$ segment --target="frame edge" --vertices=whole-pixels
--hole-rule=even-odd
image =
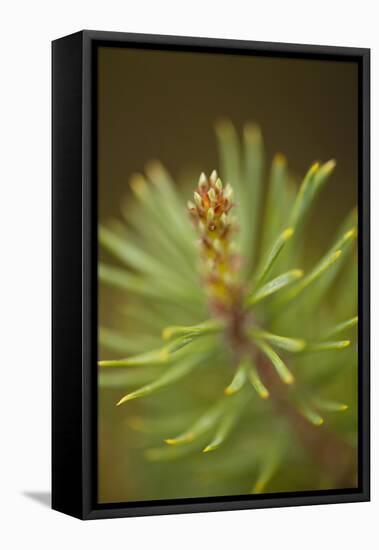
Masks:
[[[83,516],[82,494],[83,490],[82,455],[82,258],[82,143],[82,32],[52,42],[52,509],[80,518]]]

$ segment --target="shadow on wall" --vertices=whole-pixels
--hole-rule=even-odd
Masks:
[[[47,507],[51,507],[51,492],[47,491],[23,491],[22,494],[26,497],[32,500],[33,500],[43,506]]]

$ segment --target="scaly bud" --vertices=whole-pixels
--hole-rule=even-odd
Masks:
[[[213,170],[210,176],[210,178],[209,178],[211,183],[214,184],[216,183],[218,177],[217,172],[216,170]]]
[[[208,181],[206,175],[203,173],[202,172],[199,178],[198,185],[199,189],[206,189],[208,184]]]
[[[214,210],[213,208],[209,208],[207,214],[207,221],[208,223],[212,221],[213,221],[215,215],[214,214]]]
[[[197,206],[200,207],[202,206],[202,199],[199,193],[195,191],[194,194],[194,199]]]
[[[216,201],[216,194],[214,189],[212,187],[208,192],[208,196],[211,202],[211,204],[214,204]]]
[[[227,317],[234,315],[235,309],[241,307],[243,290],[238,275],[241,265],[241,260],[232,239],[237,229],[236,223],[231,219],[229,212],[232,205],[231,198],[234,193],[230,184],[224,186],[214,170],[208,181],[203,173],[200,177],[198,191],[194,191],[194,200],[197,208],[193,209],[190,201],[189,205],[191,217],[199,236],[199,248],[203,265],[201,271],[209,304],[213,314],[219,317]]]
[[[228,182],[225,187],[224,193],[224,197],[229,200],[231,200],[233,195],[233,190],[230,184]]]

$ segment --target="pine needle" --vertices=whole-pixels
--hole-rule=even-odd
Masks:
[[[167,363],[170,358],[170,351],[167,346],[162,348],[139,354],[129,357],[120,359],[108,360],[102,360],[98,362],[98,366],[102,368],[113,367],[124,367],[147,366],[151,365]]]
[[[217,320],[209,320],[202,323],[196,325],[188,326],[169,326],[164,328],[162,332],[162,337],[165,341],[180,336],[186,335],[187,336],[199,336],[219,332],[223,328],[223,324]]]
[[[239,364],[237,368],[236,372],[232,380],[229,385],[225,388],[224,393],[226,395],[232,395],[236,393],[241,390],[245,383],[247,379],[247,374],[246,369],[247,365],[245,360],[242,360]]]
[[[243,408],[247,404],[247,399],[240,399],[239,401],[235,401],[233,404],[222,417],[220,421],[219,425],[213,438],[209,444],[203,449],[204,454],[205,453],[216,450],[218,448],[222,445],[232,432],[232,431],[238,420],[242,412]]]
[[[221,400],[208,410],[190,427],[184,432],[176,437],[165,439],[165,442],[169,445],[182,445],[191,442],[212,428],[218,421],[225,409],[226,404],[226,400]]]
[[[270,395],[268,390],[260,378],[256,368],[254,365],[251,365],[248,374],[250,382],[254,389],[257,393],[262,399],[267,399]]]
[[[277,354],[266,342],[262,341],[257,341],[258,346],[268,358],[274,367],[281,380],[286,384],[291,384],[294,382],[294,378],[292,374],[288,368],[282,360]]]
[[[255,278],[253,286],[255,288],[263,281],[270,271],[283,248],[290,238],[293,236],[294,230],[291,226],[282,231],[271,247],[264,261]]]
[[[249,273],[257,251],[257,234],[259,221],[259,214],[262,194],[263,172],[263,159],[264,153],[262,136],[259,127],[254,124],[248,123],[244,128],[243,134],[244,156],[244,178],[245,200],[246,206],[244,210],[245,214],[243,233],[243,249],[247,255],[246,260],[246,272]]]
[[[251,494],[261,494],[265,489],[267,485],[270,481],[276,472],[279,466],[282,455],[279,444],[274,444],[271,448],[268,453],[261,465],[261,468],[256,481],[251,490]]]
[[[298,280],[303,276],[303,271],[299,269],[294,269],[276,277],[253,293],[253,295],[249,297],[247,301],[247,305],[250,306],[256,304],[266,298],[288,286]]]
[[[320,167],[319,163],[313,164],[307,173],[301,185],[290,216],[290,225],[295,228],[299,226],[303,221],[314,199],[335,168],[336,162],[331,160]]]
[[[330,412],[342,412],[347,410],[348,409],[348,405],[341,403],[329,400],[327,400],[320,398],[313,398],[313,401],[317,408]]]
[[[285,337],[274,334],[265,331],[254,330],[252,333],[253,337],[269,341],[273,345],[286,351],[293,352],[299,352],[303,350],[306,346],[306,342],[302,339]]]
[[[188,374],[203,362],[205,358],[201,355],[190,355],[177,364],[171,367],[160,376],[150,383],[137,390],[125,395],[117,402],[117,406],[129,401],[139,398],[145,397],[154,393],[176,382]]]
[[[325,339],[326,338],[333,336],[337,336],[336,335],[349,330],[354,327],[357,326],[358,322],[358,316],[356,316],[352,318],[338,324],[330,328],[324,335]]]
[[[343,340],[339,341],[327,341],[321,342],[307,343],[307,344],[304,350],[305,353],[312,352],[333,351],[346,349],[351,344],[350,340]]]
[[[316,426],[320,426],[324,424],[324,420],[322,416],[316,411],[311,408],[308,404],[303,401],[301,401],[298,405],[298,410],[299,414],[305,418],[309,422],[313,425]]]
[[[285,301],[290,301],[297,297],[304,289],[310,285],[320,277],[322,276],[324,272],[332,266],[341,256],[342,252],[341,250],[337,250],[330,253],[318,263],[312,271],[302,279],[302,281],[295,286],[285,297]]]

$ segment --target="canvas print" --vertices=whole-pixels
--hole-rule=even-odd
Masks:
[[[356,488],[358,484],[358,303],[357,199],[358,157],[358,70],[355,62],[326,60],[103,46],[99,48],[97,76],[98,162],[98,502],[102,504],[245,495],[283,495]]]

